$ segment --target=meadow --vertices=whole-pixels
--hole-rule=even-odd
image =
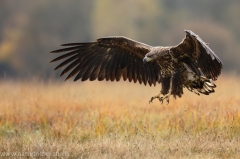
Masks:
[[[240,154],[240,100],[239,77],[232,75],[231,76],[223,75],[215,82],[217,85],[216,92],[208,96],[203,95],[199,96],[184,89],[184,94],[182,98],[175,99],[171,97],[168,105],[165,103],[161,104],[156,98],[151,105],[148,103],[149,99],[160,91],[161,86],[151,87],[125,82],[73,82],[70,80],[66,82],[52,81],[45,82],[35,79],[23,81],[0,80],[0,158],[118,158],[195,158],[199,159],[204,158],[239,158]]]

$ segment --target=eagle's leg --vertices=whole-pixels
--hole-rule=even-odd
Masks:
[[[171,77],[163,77],[161,80],[162,88],[160,92],[160,93],[155,96],[151,97],[150,101],[149,99],[149,104],[153,102],[152,101],[156,98],[158,98],[161,103],[163,103],[164,99],[168,100],[167,101],[167,103],[169,103],[169,99],[170,93],[169,94],[170,86]],[[161,96],[162,95],[164,96]]]
[[[170,93],[163,95],[165,96],[160,96],[163,94],[161,93],[158,94],[150,98],[152,99],[149,100],[149,104],[154,102],[152,101],[157,98],[158,98],[161,103],[162,105],[165,98],[168,105],[169,101]]]
[[[153,100],[156,98],[160,98],[161,93],[158,94],[150,98],[152,99],[149,100],[149,104],[153,103]]]
[[[160,97],[159,100],[162,104],[165,98],[168,105],[169,103],[169,101],[170,93],[167,94],[163,96],[165,97]]]

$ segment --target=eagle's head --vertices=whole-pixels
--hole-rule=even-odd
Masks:
[[[147,53],[143,59],[143,63],[146,63],[154,60],[155,58],[156,60],[156,54],[152,52],[148,52],[150,53]]]
[[[147,53],[143,59],[143,63],[146,63],[154,60],[161,59],[163,57],[167,56],[169,52],[169,50],[165,47],[155,47],[155,48],[151,50],[151,51]]]

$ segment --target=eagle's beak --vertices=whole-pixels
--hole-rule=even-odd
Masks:
[[[143,61],[144,64],[150,61],[151,61],[151,59],[147,57],[145,57],[144,56]]]

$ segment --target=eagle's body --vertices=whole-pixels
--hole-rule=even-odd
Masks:
[[[66,79],[76,75],[74,81],[80,79],[84,81],[88,79],[92,81],[97,79],[100,81],[104,80],[119,81],[120,79],[132,81],[151,85],[156,85],[156,83],[161,83],[162,87],[161,92],[157,95],[151,98],[150,102],[157,97],[161,102],[166,98],[168,103],[170,95],[181,97],[183,93],[183,86],[197,94],[201,93],[207,95],[213,92],[216,85],[212,83],[212,80],[216,80],[221,72],[222,66],[222,62],[217,56],[202,39],[191,31],[186,31],[186,38],[179,44],[177,46],[165,47],[158,46],[154,47],[135,41],[125,37],[110,37],[97,39],[96,42],[63,44],[63,46],[73,46],[67,48],[54,51],[50,53],[56,53],[69,51],[69,52],[53,60],[51,62],[70,57],[55,68],[55,70],[67,64],[70,64],[62,71],[61,75],[62,75],[71,70],[71,72]]]

